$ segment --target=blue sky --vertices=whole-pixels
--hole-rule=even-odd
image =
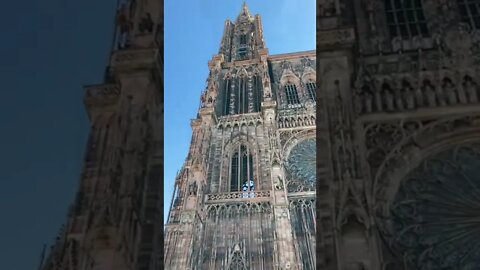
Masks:
[[[200,94],[205,87],[208,73],[208,62],[218,51],[226,19],[235,20],[241,9],[243,1],[239,0],[165,0],[165,119],[165,179],[164,216],[166,221],[171,201],[176,173],[181,167],[187,155],[191,136],[190,119],[195,118],[198,110]],[[315,0],[252,0],[246,2],[252,14],[261,14],[265,41],[270,54],[275,54],[311,50],[315,50],[315,13]]]

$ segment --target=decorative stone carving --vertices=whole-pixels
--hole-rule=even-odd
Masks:
[[[462,145],[456,148],[439,153],[424,161],[415,169],[407,175],[401,184],[393,202],[390,206],[391,215],[384,220],[384,227],[387,231],[388,244],[399,253],[408,267],[428,270],[448,268],[467,269],[473,269],[480,264],[480,249],[477,238],[480,222],[476,213],[480,208],[480,201],[477,193],[480,188],[480,182],[478,176],[480,165],[480,147],[477,143],[473,145]]]

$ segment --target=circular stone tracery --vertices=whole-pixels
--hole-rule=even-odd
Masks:
[[[386,224],[390,231],[387,238],[394,250],[400,251],[407,265],[412,269],[479,269],[480,263],[480,145],[464,146],[451,150],[443,152],[423,162],[407,176],[400,186],[397,194],[390,208],[390,215]]]
[[[287,160],[286,169],[292,181],[300,182],[301,184],[309,187],[313,187],[316,182],[316,142],[315,138],[308,138],[296,144],[291,150]]]

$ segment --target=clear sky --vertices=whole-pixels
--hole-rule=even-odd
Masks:
[[[208,73],[208,62],[218,51],[226,19],[235,20],[241,10],[242,0],[165,0],[165,149],[165,178],[164,219],[168,216],[176,173],[181,167],[187,155],[191,137],[190,119],[195,118],[198,110],[200,94],[205,87]],[[311,50],[315,50],[315,29],[316,11],[315,0],[252,0],[246,1],[252,14],[261,14],[265,41],[270,54],[275,54]]]

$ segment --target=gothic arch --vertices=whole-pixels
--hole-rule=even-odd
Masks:
[[[225,146],[223,152],[222,162],[223,166],[221,170],[221,179],[222,183],[219,183],[221,187],[221,192],[229,192],[228,181],[230,174],[231,167],[230,162],[234,154],[236,149],[243,145],[247,147],[251,155],[253,167],[253,176],[256,182],[255,185],[260,189],[266,185],[266,182],[261,181],[260,174],[259,153],[256,145],[252,143],[255,141],[255,140],[249,136],[244,133],[240,133],[240,134],[231,139]]]
[[[302,75],[301,79],[303,83],[312,82],[316,82],[316,72],[310,67],[306,67],[305,70]]]
[[[316,136],[315,129],[307,129],[292,135],[287,139],[282,147],[282,156],[286,158],[290,153],[290,152],[297,143],[306,139],[311,138],[315,138]]]

